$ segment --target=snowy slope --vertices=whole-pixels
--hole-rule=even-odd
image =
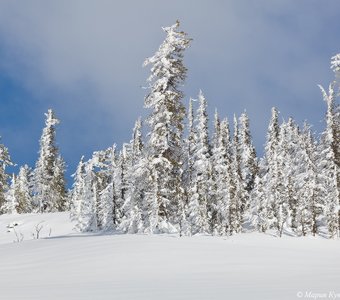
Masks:
[[[15,241],[19,238],[19,240],[23,239],[25,241],[33,239],[33,233],[36,237],[37,232],[36,230],[36,226],[41,227],[40,234],[40,238],[43,238],[63,235],[72,233],[72,230],[74,226],[70,221],[69,217],[69,213],[62,213],[40,214],[22,214],[10,215],[0,215],[0,245],[6,243],[11,243]],[[16,236],[15,231],[17,234]]]
[[[197,236],[180,238],[172,235],[79,235],[73,232],[66,213],[53,214],[10,216],[0,216],[0,299],[8,300],[15,299],[49,299],[91,300],[102,299],[273,299],[299,299],[297,293],[301,291],[304,297],[318,293],[336,293],[340,295],[340,283],[339,240],[329,240],[321,238],[297,238],[287,237],[279,238],[255,233],[226,237]],[[21,221],[20,229],[27,237],[22,243],[13,243],[14,234],[7,232],[6,224]],[[51,237],[35,240],[29,235],[33,226],[42,220],[46,225],[42,237],[49,236],[49,228],[52,228]]]

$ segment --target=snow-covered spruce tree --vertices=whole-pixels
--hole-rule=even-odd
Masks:
[[[267,174],[267,167],[264,157],[259,162],[259,170],[255,178],[254,187],[251,193],[251,222],[254,228],[256,228],[259,232],[263,232],[263,233],[267,231],[269,227],[269,223],[268,214],[269,206],[267,196],[265,183]]]
[[[210,149],[209,138],[208,125],[207,102],[201,90],[198,97],[199,105],[197,112],[196,126],[197,138],[195,149],[193,153],[194,163],[193,162],[192,185],[193,189],[190,193],[188,212],[188,220],[191,230],[191,234],[211,232],[211,226],[214,222],[215,215],[213,215],[213,206],[211,202],[210,191],[212,183],[212,170]]]
[[[244,184],[242,180],[241,167],[241,160],[240,141],[239,128],[237,119],[234,114],[234,130],[232,148],[231,173],[233,174],[231,190],[232,191],[231,196],[229,210],[229,234],[237,233],[241,232],[244,220],[246,208],[246,203],[247,195]]]
[[[183,120],[185,116],[185,106],[182,104],[183,92],[178,88],[183,84],[186,77],[187,70],[183,63],[183,56],[185,49],[189,46],[190,40],[184,32],[178,30],[179,26],[178,20],[173,26],[163,28],[166,34],[166,38],[155,55],[147,59],[144,63],[145,66],[151,65],[151,74],[148,80],[150,83],[150,92],[145,98],[145,107],[151,109],[151,114],[148,119],[150,130],[147,148],[148,154],[148,160],[153,169],[152,174],[152,180],[156,180],[153,185],[152,190],[148,191],[149,196],[157,202],[158,210],[157,222],[152,225],[151,232],[159,232],[168,230],[166,223],[177,224],[182,212],[179,211],[180,203],[184,199],[184,195],[181,178],[183,173],[182,152]]]
[[[221,124],[217,109],[215,109],[214,120],[213,124],[214,126],[214,130],[211,142],[209,146],[210,160],[210,170],[209,174],[210,180],[209,196],[208,211],[208,216],[210,216],[209,223],[209,230],[211,234],[218,234],[219,229],[218,231],[217,227],[219,226],[221,215],[219,215],[218,206],[219,205],[218,200],[218,188],[219,190],[217,179],[218,175],[215,168],[216,164],[217,164],[216,150],[219,146],[220,142]]]
[[[64,173],[65,165],[59,153],[59,151],[55,141],[56,135],[56,126],[59,122],[51,108],[45,115],[46,116],[45,125],[40,141],[39,157],[34,171],[34,200],[37,212],[52,212],[65,210],[66,206],[66,193]]]
[[[17,186],[16,177],[14,174],[12,176],[10,185],[8,190],[6,191],[5,196],[5,203],[3,206],[3,212],[9,214],[14,214],[18,213],[17,210],[18,204],[16,194],[17,190]]]
[[[66,184],[65,175],[66,165],[63,159],[60,155],[58,155],[55,162],[53,170],[53,175],[51,183],[52,190],[55,191],[54,200],[53,202],[57,205],[56,206],[57,211],[64,211],[69,210],[68,192],[66,188]]]
[[[18,176],[13,174],[11,179],[11,183],[9,188],[5,195],[6,201],[4,207],[4,211],[9,214],[18,213],[28,213],[32,212],[32,199],[30,181],[30,173],[31,171],[27,165],[20,167]]]
[[[221,128],[221,124],[217,109],[215,109],[214,120],[213,124],[214,126],[214,130],[211,142],[210,149],[211,155],[210,160],[211,170],[210,175],[211,179],[210,180],[211,184],[209,192],[210,212],[211,217],[210,222],[210,230],[211,234],[219,234],[220,228],[218,228],[221,221],[221,214],[219,214],[219,204],[220,206],[219,200],[220,200],[218,195],[219,193],[218,172],[216,168],[219,164],[218,159],[219,161],[219,151]]]
[[[100,183],[96,171],[100,167],[102,152],[98,151],[93,153],[92,158],[85,163],[80,162],[77,170],[78,176],[75,177],[74,189],[75,188],[80,190],[73,190],[73,194],[72,205],[74,210],[76,223],[76,229],[82,232],[92,232],[100,229],[100,213],[101,215],[99,199],[99,188]]]
[[[334,120],[333,128],[334,126],[334,135],[333,148],[335,152],[335,160],[339,173],[340,165],[340,103],[335,103],[335,99],[334,102],[334,108],[333,106],[334,117],[333,122]],[[337,83],[338,85],[337,89],[340,90],[340,54],[338,54],[333,57],[332,56],[331,67],[335,74],[335,76],[338,81]],[[338,176],[338,188],[340,185],[340,176]],[[335,95],[339,97],[339,94]]]
[[[101,230],[107,231],[111,231],[118,228],[121,221],[121,208],[123,203],[120,197],[121,190],[118,193],[116,188],[117,184],[116,175],[121,173],[117,169],[115,146],[114,145],[103,152],[102,160],[101,169],[97,174],[97,181],[100,180],[101,184],[98,185],[99,189],[99,194],[98,217]]]
[[[251,194],[252,204],[251,208],[252,216],[252,224],[259,232],[265,232],[269,229],[278,227],[276,221],[276,217],[278,209],[277,205],[278,201],[275,196],[276,185],[278,181],[277,176],[277,149],[279,142],[279,136],[280,128],[278,120],[278,112],[276,108],[272,108],[271,113],[271,117],[268,128],[267,134],[267,138],[265,146],[265,156],[260,160],[254,188]]]
[[[0,214],[4,213],[3,206],[6,204],[5,195],[8,189],[8,184],[9,176],[6,172],[6,168],[9,166],[13,165],[8,150],[4,145],[0,143]]]
[[[334,120],[333,128],[334,136],[333,147],[335,155],[335,161],[339,172],[340,166],[340,104],[334,101],[334,105],[333,110],[334,115],[333,122]],[[332,56],[331,67],[335,74],[336,79],[338,80],[337,85],[338,92],[340,89],[340,54],[338,54],[333,57]],[[340,178],[338,175],[338,188],[340,185]],[[339,93],[338,95],[335,96],[339,96]],[[333,84],[336,85],[336,83]]]
[[[335,85],[335,81],[329,85],[329,89],[328,94],[320,85],[324,100],[327,104],[326,123],[326,128],[322,136],[322,140],[320,148],[321,154],[319,165],[324,187],[323,194],[326,204],[326,215],[328,231],[330,236],[333,237],[337,234],[339,237],[340,221],[340,211],[339,207],[340,195],[340,168],[338,159],[340,142],[338,139],[339,134],[337,124],[339,124],[339,116],[336,112],[336,105],[335,103],[336,95],[334,87]]]
[[[304,236],[310,233],[314,236],[319,232],[320,223],[319,218],[323,212],[324,208],[323,200],[320,196],[320,191],[322,191],[322,187],[317,168],[317,145],[311,132],[310,126],[305,123],[303,131],[300,137],[300,147],[298,155],[301,164],[299,167],[299,171],[296,179],[298,203],[297,207],[298,213],[298,224],[300,225],[298,229],[301,233]]]
[[[334,143],[335,157],[335,161],[339,171],[340,167],[340,105],[339,103],[335,106],[334,111],[334,130],[335,128],[334,137],[335,141]],[[340,181],[339,183],[340,178],[338,176],[338,186],[340,186]]]
[[[180,221],[180,226],[181,232],[179,234],[190,235],[191,233],[190,225],[188,221],[189,201],[196,192],[196,186],[193,180],[194,170],[194,154],[196,150],[197,144],[197,136],[196,127],[194,124],[195,117],[193,105],[196,100],[191,98],[189,99],[188,120],[188,134],[185,140],[184,147],[184,172],[182,178],[183,183],[184,187],[185,196],[185,200],[183,203],[184,206],[181,220]],[[196,200],[190,204],[192,211],[198,211],[198,202]]]
[[[141,123],[137,123],[134,132],[132,144],[131,142],[131,168],[128,169],[128,186],[126,200],[123,206],[124,216],[120,227],[123,231],[132,233],[136,232],[153,233],[162,231],[165,232],[174,230],[174,227],[170,223],[160,219],[159,212],[159,203],[161,203],[159,187],[157,178],[157,174],[154,163],[158,163],[153,157],[149,155],[148,145],[143,144],[141,132]],[[163,162],[167,162],[165,159]]]
[[[145,188],[144,183],[144,176],[145,168],[142,167],[142,158],[144,145],[143,144],[141,128],[142,128],[142,123],[140,117],[136,122],[133,131],[132,139],[130,143],[130,158],[126,169],[127,185],[125,200],[124,204],[122,208],[125,213],[124,214],[120,227],[123,232],[134,233],[142,232],[144,228],[143,219],[143,213],[144,191]]]
[[[134,127],[133,132],[131,143],[131,164],[134,165],[137,163],[142,155],[142,154],[144,147],[143,139],[142,134],[142,123],[141,118],[138,118],[136,122]]]
[[[215,130],[213,146],[213,173],[216,203],[215,212],[216,210],[216,222],[214,230],[214,234],[224,235],[229,233],[229,218],[230,202],[233,197],[233,182],[232,178],[233,176],[231,166],[232,159],[231,155],[232,147],[230,137],[230,133],[228,120],[226,118],[220,123],[216,112],[215,117]]]
[[[82,219],[81,217],[82,222],[78,226],[79,230],[85,232],[91,232],[99,230],[99,221],[98,210],[99,204],[98,185],[97,178],[95,172],[95,163],[93,159],[90,159],[86,165],[85,172],[85,191],[81,209]]]
[[[280,127],[278,119],[278,112],[276,108],[272,108],[271,119],[268,128],[267,139],[265,147],[265,168],[267,169],[265,174],[263,177],[263,182],[265,190],[268,203],[267,212],[268,224],[269,228],[280,228],[277,222],[278,206],[279,199],[277,197],[278,192],[277,188],[280,182],[278,171],[277,148],[279,143],[279,139]]]
[[[251,133],[250,132],[249,119],[247,113],[242,113],[239,119],[240,128],[239,131],[239,138],[240,164],[241,178],[244,189],[244,195],[243,202],[241,205],[241,211],[243,218],[243,222],[247,222],[250,218],[250,194],[254,187],[255,177],[258,171],[258,165],[256,153],[255,148],[252,143]]]
[[[193,105],[194,99],[190,98],[189,104],[188,117],[188,132],[189,132],[186,145],[187,145],[187,171],[188,179],[187,183],[190,184],[194,170],[194,154],[196,150],[197,146],[197,129],[194,123],[195,121],[195,117]]]
[[[19,172],[19,173],[16,180],[17,182],[17,191],[16,195],[18,204],[17,209],[18,213],[29,213],[33,211],[32,185],[32,169],[26,165],[20,167]]]
[[[88,207],[91,207],[95,210],[87,217],[88,223],[92,225],[84,229],[88,231],[101,230],[109,231],[117,228],[121,222],[122,214],[122,206],[123,204],[120,198],[120,190],[116,188],[117,182],[121,180],[115,177],[120,177],[120,173],[117,167],[116,146],[114,145],[105,150],[94,152],[91,159],[86,163],[85,172],[85,201],[84,210],[87,214]]]
[[[302,210],[301,205],[303,201],[300,197],[299,191],[301,191],[300,175],[305,171],[306,167],[306,161],[302,159],[305,154],[305,146],[303,142],[304,134],[299,128],[297,124],[292,120],[294,119],[289,119],[288,124],[289,131],[289,135],[287,138],[288,146],[289,160],[290,168],[287,162],[285,164],[285,172],[289,174],[292,180],[290,191],[288,202],[289,204],[289,224],[286,224],[297,234],[303,233],[304,225],[307,221],[306,220],[310,215],[305,211],[305,216],[306,217],[302,218]]]
[[[95,231],[98,229],[97,222],[97,213],[96,198],[95,194],[96,194],[95,178],[93,168],[92,160],[87,161],[84,167],[84,188],[82,192],[80,192],[81,199],[78,199],[82,202],[78,203],[72,203],[75,205],[80,205],[77,207],[75,207],[76,219],[75,217],[76,223],[75,228],[81,232],[91,231]]]
[[[188,204],[189,194],[190,190],[190,186],[192,182],[192,178],[194,171],[194,153],[197,145],[197,136],[196,127],[194,126],[194,122],[195,118],[193,106],[194,99],[190,98],[189,102],[188,117],[188,135],[185,140],[184,151],[185,152],[184,157],[184,168],[185,172],[183,173],[183,177],[182,179],[184,183],[186,198],[186,204]]]
[[[334,111],[334,126],[335,130],[334,135],[335,143],[334,141],[335,158],[335,162],[337,166],[338,175],[337,180],[338,189],[340,186],[340,173],[339,175],[340,169],[340,103],[339,103],[335,106]]]
[[[255,148],[252,143],[252,139],[250,131],[249,121],[249,117],[246,113],[242,113],[239,119],[240,125],[240,145],[241,165],[241,169],[242,181],[244,182],[246,191],[250,193],[254,186],[254,181],[258,170],[258,166],[256,153]],[[249,207],[249,203],[247,203],[246,208],[247,210]]]
[[[131,178],[130,176],[131,158],[131,144],[123,143],[122,149],[119,153],[117,158],[116,167],[114,171],[115,176],[114,177],[115,192],[118,198],[117,200],[122,208],[121,211],[121,215],[122,217],[128,214],[128,207],[123,209],[123,206],[127,199],[128,194],[128,190],[130,186],[130,182]]]
[[[286,121],[281,125],[279,137],[279,141],[276,152],[276,164],[274,180],[275,191],[273,190],[276,203],[275,221],[279,236],[282,236],[283,230],[290,227],[296,232],[298,225],[298,205],[297,181],[298,163],[300,162],[299,151],[299,135],[298,128],[291,117],[286,124]]]
[[[78,224],[82,224],[81,223],[82,214],[81,216],[82,209],[82,202],[84,198],[85,188],[85,169],[84,156],[82,156],[78,164],[76,171],[72,176],[74,179],[70,196],[70,219]],[[78,226],[77,224],[76,227]]]
[[[271,111],[271,117],[270,122],[268,128],[266,145],[265,146],[265,154],[268,165],[270,165],[273,161],[274,163],[276,150],[278,144],[279,138],[280,127],[278,119],[279,112],[278,111],[274,106]]]

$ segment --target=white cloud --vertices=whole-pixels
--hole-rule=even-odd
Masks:
[[[128,140],[133,121],[142,111],[144,91],[139,87],[145,83],[148,70],[141,69],[143,60],[154,52],[164,37],[160,26],[169,25],[179,18],[182,22],[182,26],[194,39],[186,58],[189,72],[186,94],[194,96],[200,87],[204,90],[212,109],[217,106],[222,113],[231,116],[234,111],[239,112],[246,108],[251,116],[256,138],[262,143],[271,105],[278,105],[283,113],[293,115],[299,119],[308,118],[315,123],[323,105],[315,85],[321,81],[327,83],[333,73],[329,71],[328,60],[331,55],[339,51],[339,45],[336,39],[339,34],[337,13],[340,7],[339,2],[333,1],[326,2],[305,0],[297,1],[178,1],[100,1],[0,1],[0,37],[1,41],[0,70],[9,74],[28,89],[38,101],[56,106],[64,122],[65,130],[63,134],[66,143],[72,141],[75,135],[85,131],[88,135],[82,137],[77,152],[82,147],[86,148],[90,140],[109,144],[109,136],[118,141]]]

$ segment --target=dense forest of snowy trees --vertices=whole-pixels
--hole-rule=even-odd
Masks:
[[[65,164],[55,143],[55,130],[59,121],[50,109],[46,115],[46,125],[41,136],[39,156],[35,168],[31,169],[26,165],[21,167],[18,175],[8,175],[5,169],[12,164],[7,148],[0,143],[0,213],[56,212],[68,210],[79,231],[119,231],[129,233],[177,233],[181,235],[207,234],[228,235],[252,230],[276,232],[278,236],[285,234],[301,236],[317,234],[330,237],[340,236],[340,106],[336,103],[340,74],[340,53],[332,58],[331,67],[335,74],[335,79],[326,90],[320,86],[321,92],[326,105],[326,127],[320,136],[316,136],[306,122],[301,129],[292,118],[280,123],[279,111],[273,107],[268,129],[264,157],[258,158],[252,142],[249,119],[246,113],[234,117],[231,124],[216,111],[213,120],[213,132],[209,133],[208,126],[210,121],[207,111],[207,100],[201,90],[196,100],[190,99],[187,113],[184,103],[183,87],[187,70],[183,62],[184,53],[191,40],[179,27],[178,21],[174,26],[163,28],[166,38],[156,53],[145,61],[145,66],[150,66],[149,91],[145,98],[145,107],[151,112],[145,121],[138,119],[135,124],[130,142],[123,144],[119,151],[115,145],[105,150],[95,152],[87,162],[82,157],[73,176],[74,182],[71,190],[67,191],[64,177]],[[148,133],[144,137],[142,131]]]

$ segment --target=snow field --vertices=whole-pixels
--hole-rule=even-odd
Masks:
[[[1,299],[7,300],[18,299],[32,300],[45,299],[91,300],[96,299],[237,299],[298,299],[298,293],[340,293],[340,285],[339,240],[331,240],[320,238],[295,238],[286,236],[279,238],[257,233],[242,234],[229,237],[196,236],[192,237],[180,237],[173,235],[122,235],[78,234],[72,231],[73,226],[68,219],[68,213],[55,213],[57,214],[0,216],[0,264],[1,268],[0,277]],[[34,226],[43,219],[47,229],[41,232],[42,239],[34,240],[30,237],[19,243],[13,243],[14,234],[7,232],[6,225],[12,222],[22,222],[17,226],[27,237]],[[51,236],[43,238],[49,233],[49,227],[53,228]],[[9,239],[8,234],[13,234]]]

